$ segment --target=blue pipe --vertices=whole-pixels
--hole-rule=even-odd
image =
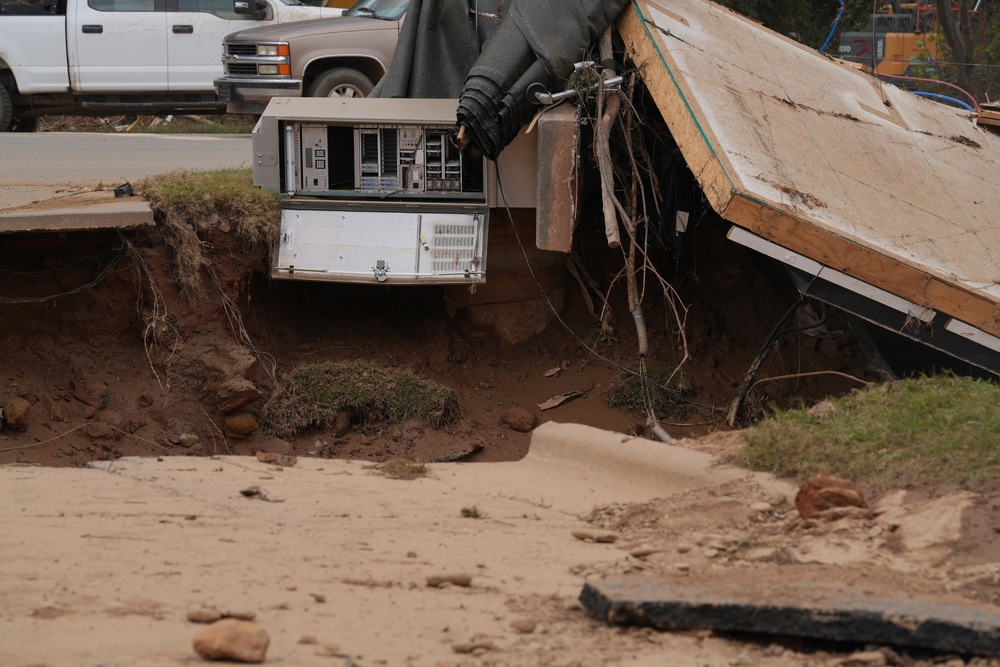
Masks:
[[[961,100],[951,97],[935,93],[919,91],[910,91],[915,95],[928,98],[947,101],[957,105],[971,112],[975,112],[975,109],[970,105]]]
[[[838,26],[845,9],[844,0],[840,0],[840,6],[831,30],[822,46],[821,46],[818,53],[822,53],[828,45]]]

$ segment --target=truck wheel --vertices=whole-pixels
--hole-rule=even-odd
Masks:
[[[372,90],[374,86],[370,79],[358,71],[348,68],[335,68],[322,74],[313,82],[308,91],[308,97],[355,97],[362,98],[367,96]]]
[[[0,132],[6,132],[12,127],[14,120],[14,108],[11,96],[5,85],[0,82]]]

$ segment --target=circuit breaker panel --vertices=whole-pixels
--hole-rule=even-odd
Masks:
[[[275,248],[272,277],[287,279],[424,284],[447,283],[477,283],[485,281],[488,220],[485,158],[461,151],[455,137],[453,100],[411,100],[290,98],[269,106],[254,131],[255,183],[282,192],[281,228]]]

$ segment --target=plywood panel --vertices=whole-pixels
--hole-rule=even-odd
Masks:
[[[1000,295],[1000,138],[973,123],[972,114],[914,95],[874,79],[854,67],[809,49],[720,6],[700,0],[634,0],[617,25],[676,141],[716,211],[725,218],[800,253],[912,301],[940,310],[998,335],[997,313]]]

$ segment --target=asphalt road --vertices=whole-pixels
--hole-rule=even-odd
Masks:
[[[18,185],[33,185],[56,182],[103,181],[107,184],[112,181],[133,180],[178,169],[201,171],[235,167],[249,167],[251,163],[251,140],[249,135],[173,135],[42,132],[38,133],[0,133],[0,183]]]
[[[0,212],[47,200],[63,198],[67,192],[83,189],[94,189],[100,184],[106,188],[179,169],[200,171],[251,166],[251,139],[249,135],[175,135],[72,133],[0,133]]]

